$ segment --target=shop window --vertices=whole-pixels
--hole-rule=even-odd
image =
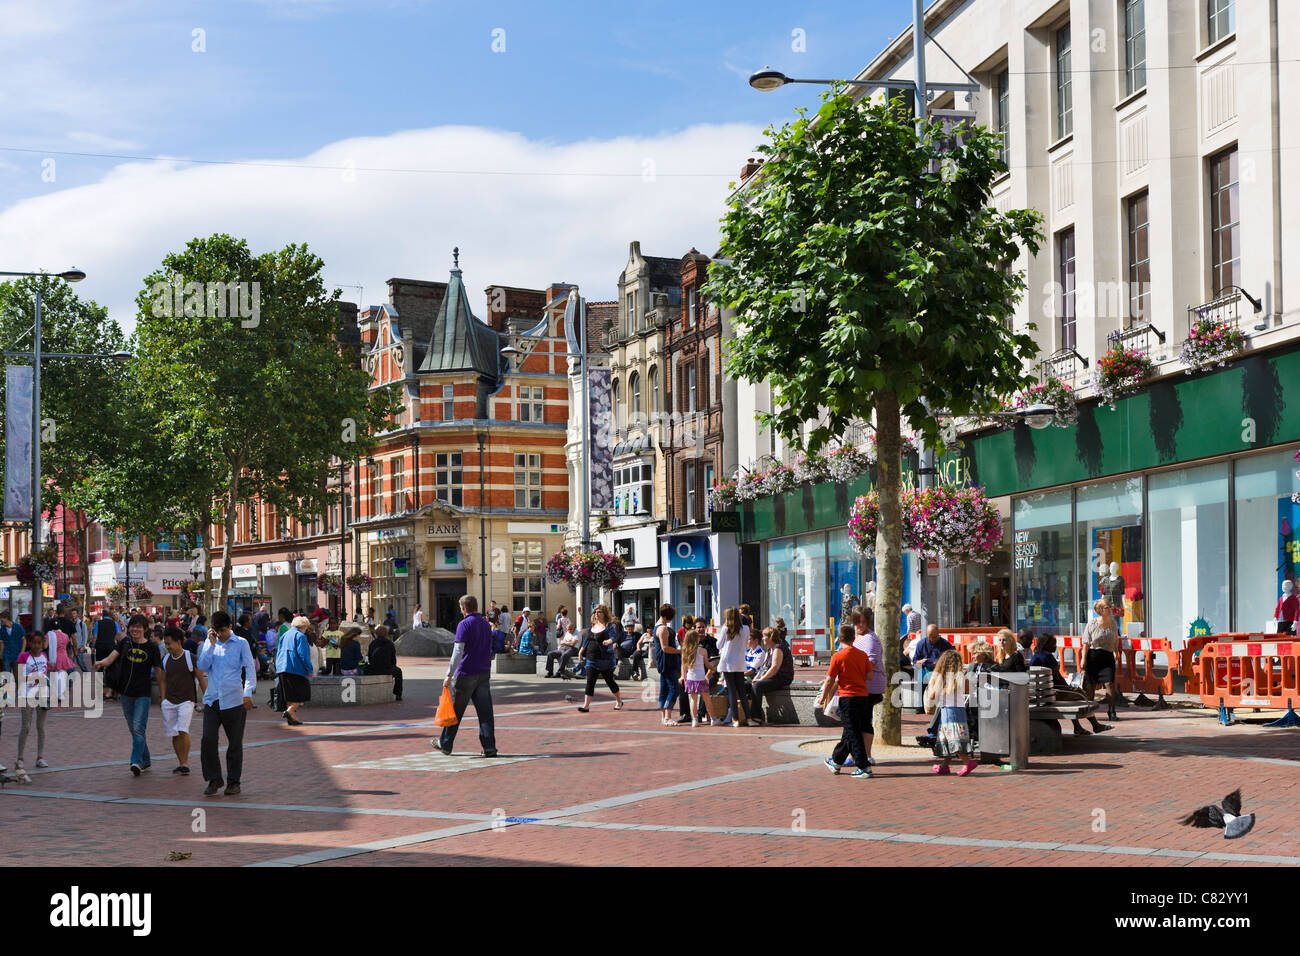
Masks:
[[[828,580],[825,534],[799,536],[797,540],[792,560],[796,588],[795,627],[807,629],[826,629],[828,624],[828,602],[827,598]],[[817,634],[816,647],[823,650],[831,650],[831,642],[828,634]]]
[[[861,558],[853,548],[846,529],[841,528],[830,532],[828,544],[828,562],[830,597],[829,614],[836,619],[837,626],[850,622],[848,615],[854,605],[860,603]]]
[[[1152,560],[1148,571],[1149,593],[1147,604],[1148,636],[1169,638],[1175,642],[1187,637],[1191,623],[1204,618],[1213,633],[1229,631],[1228,610],[1228,497],[1229,467],[1227,462],[1150,475],[1148,479],[1148,518]]]
[[[1283,581],[1300,579],[1300,505],[1291,502],[1291,494],[1300,491],[1293,449],[1239,460],[1235,464],[1234,492],[1236,548],[1235,618],[1231,630],[1243,632],[1261,632],[1274,616]],[[1206,618],[1213,628],[1218,623]]]
[[[1142,477],[1137,476],[1078,488],[1076,510],[1078,572],[1076,626],[1082,628],[1092,616],[1092,606],[1098,598],[1105,597],[1114,608],[1121,635],[1138,635],[1144,631],[1144,602],[1142,596],[1144,563]]]
[[[1067,490],[1031,495],[1014,501],[1013,561],[1016,578],[1016,629],[1029,627],[1055,634],[1068,634],[1073,632],[1071,611],[1072,603],[1073,545],[1071,492]]]

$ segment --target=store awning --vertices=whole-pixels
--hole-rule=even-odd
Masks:
[[[622,591],[659,589],[661,582],[660,576],[656,573],[629,574],[625,578],[624,582],[618,590]]]

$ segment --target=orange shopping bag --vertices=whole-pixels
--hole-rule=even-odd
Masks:
[[[458,723],[458,719],[455,714],[452,696],[449,689],[444,685],[433,725],[440,727],[452,726]]]

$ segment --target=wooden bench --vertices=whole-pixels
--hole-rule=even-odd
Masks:
[[[1044,667],[1030,667],[1029,672],[1029,706],[1031,755],[1059,753],[1062,746],[1063,735],[1058,722],[1063,719],[1078,720],[1091,716],[1100,706],[1100,702],[1068,699],[1058,700],[1051,670]]]

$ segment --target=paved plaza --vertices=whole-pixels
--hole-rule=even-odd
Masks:
[[[92,721],[70,712],[51,713],[47,754],[52,767],[0,792],[6,833],[40,833],[40,840],[3,841],[0,864],[159,866],[172,851],[193,856],[167,866],[258,865],[816,865],[856,860],[873,865],[1219,866],[1300,864],[1300,738],[1295,730],[1219,726],[1208,710],[1123,710],[1113,732],[1083,739],[1067,736],[1063,755],[1034,758],[1029,769],[1014,774],[986,765],[967,778],[934,776],[928,754],[916,748],[881,753],[874,780],[832,776],[822,764],[824,748],[810,743],[838,733],[809,727],[662,727],[646,685],[627,682],[628,708],[618,713],[603,692],[586,716],[564,697],[582,698],[580,681],[494,677],[499,759],[480,758],[472,707],[450,758],[431,751],[434,704],[446,663],[404,659],[408,697],[396,705],[303,709],[306,726],[290,728],[266,706],[266,683],[248,722],[242,796],[203,798],[195,733],[190,778],[170,773],[175,764],[155,708],[148,727],[154,767],[138,779],[127,772],[130,738],[118,711]],[[1177,826],[1175,818],[1238,787],[1259,823],[1246,838],[1228,843],[1219,831]],[[0,760],[11,765],[18,720],[11,714],[0,737]],[[905,740],[922,732],[926,717],[905,716]],[[106,839],[105,833],[134,834],[133,839]]]

